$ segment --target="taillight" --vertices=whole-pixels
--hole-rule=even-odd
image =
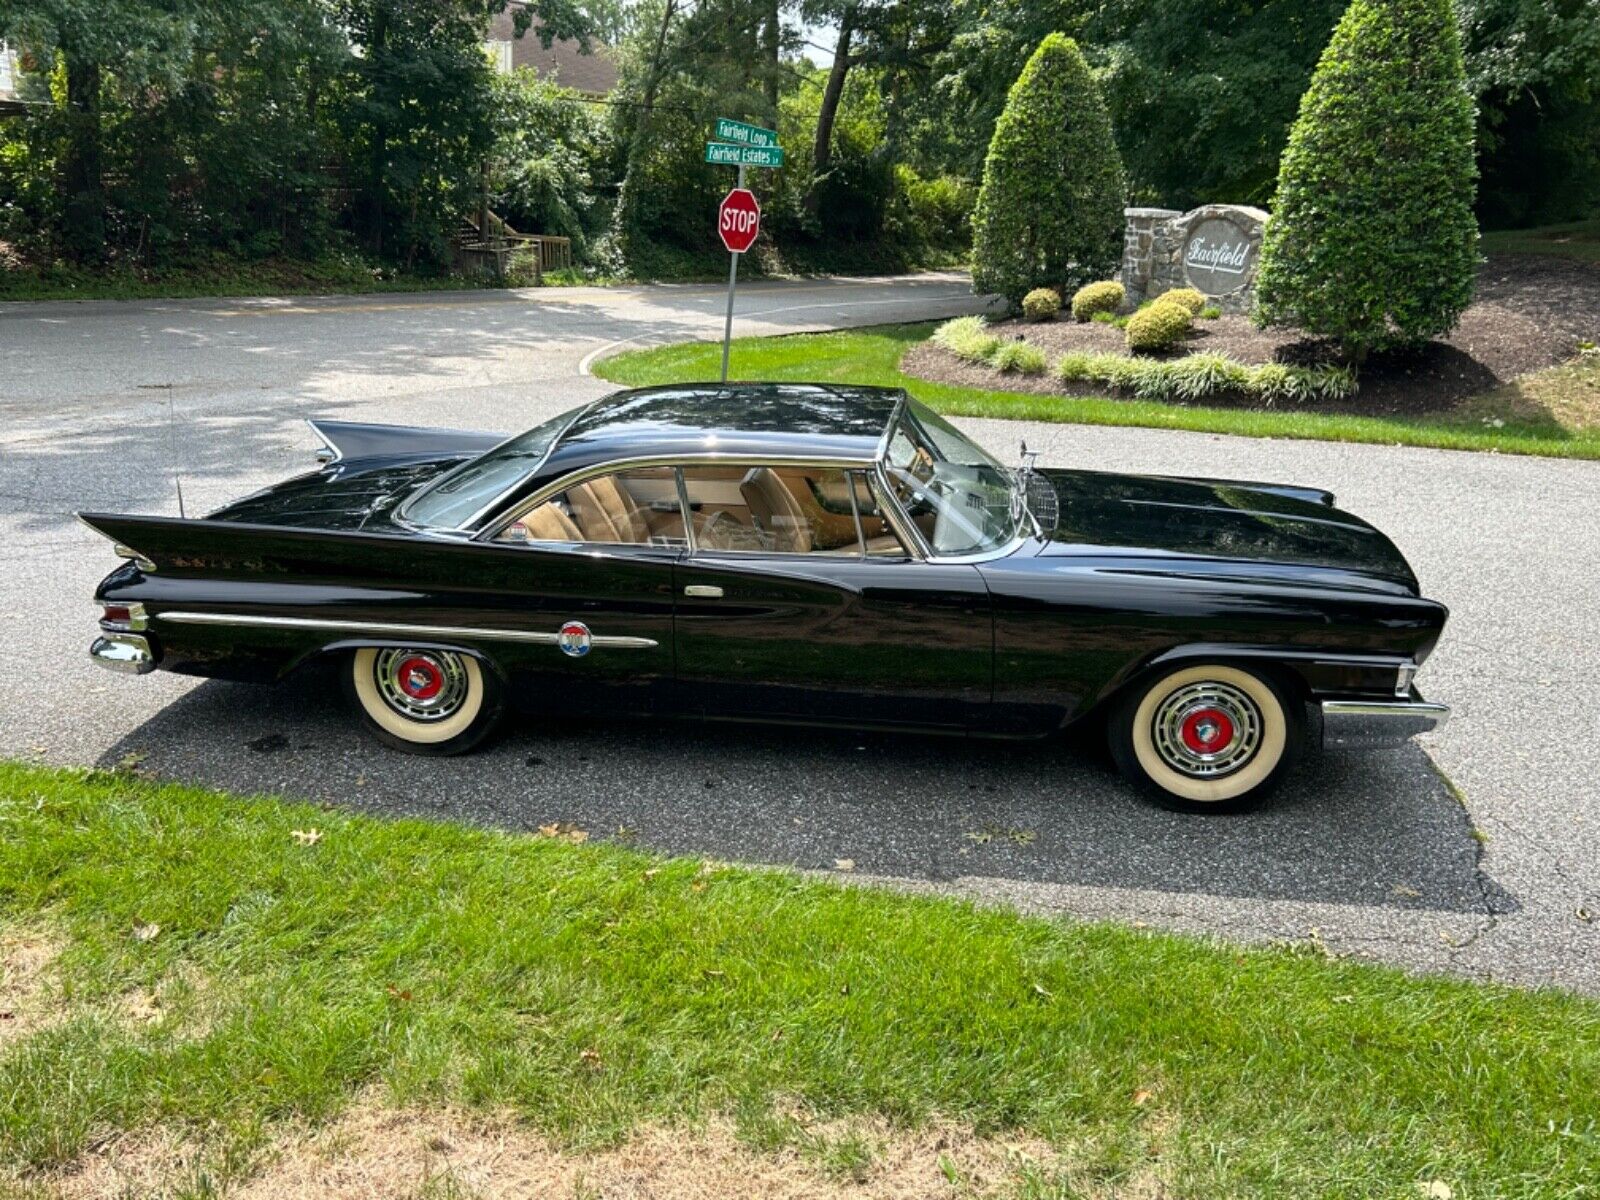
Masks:
[[[148,618],[144,605],[137,603],[126,604],[103,604],[100,625],[103,630],[120,632],[142,631],[147,628]]]

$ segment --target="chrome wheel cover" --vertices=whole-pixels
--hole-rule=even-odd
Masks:
[[[1156,751],[1167,766],[1194,779],[1214,779],[1244,767],[1254,757],[1262,741],[1263,721],[1259,706],[1244,691],[1230,684],[1203,680],[1178,689],[1163,699],[1153,717],[1151,734]]]
[[[380,696],[389,708],[407,719],[422,722],[443,721],[459,711],[468,696],[469,680],[460,656],[449,652],[391,648],[379,651],[374,661],[374,679]]]

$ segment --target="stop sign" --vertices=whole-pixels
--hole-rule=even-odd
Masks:
[[[736,188],[730,191],[720,204],[718,220],[718,232],[725,246],[730,252],[742,253],[748,250],[756,239],[759,231],[760,208],[754,195],[747,189]]]

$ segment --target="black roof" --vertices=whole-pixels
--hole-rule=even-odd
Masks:
[[[891,420],[906,396],[902,389],[807,384],[752,383],[748,384],[690,384],[624,391],[602,399],[583,412],[558,440],[540,470],[539,484],[572,471],[625,458],[669,458],[706,453],[733,456],[874,460]]]

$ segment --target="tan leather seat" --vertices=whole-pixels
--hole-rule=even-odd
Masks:
[[[649,531],[642,514],[613,477],[605,476],[571,487],[566,494],[573,516],[586,541],[637,544],[649,541]]]
[[[530,539],[540,541],[580,541],[584,539],[575,523],[553,503],[544,503],[516,523],[525,529]]]
[[[772,550],[781,553],[809,553],[813,547],[811,525],[797,499],[779,476],[771,468],[759,467],[747,473],[740,485],[740,490],[756,526],[764,535]]]

